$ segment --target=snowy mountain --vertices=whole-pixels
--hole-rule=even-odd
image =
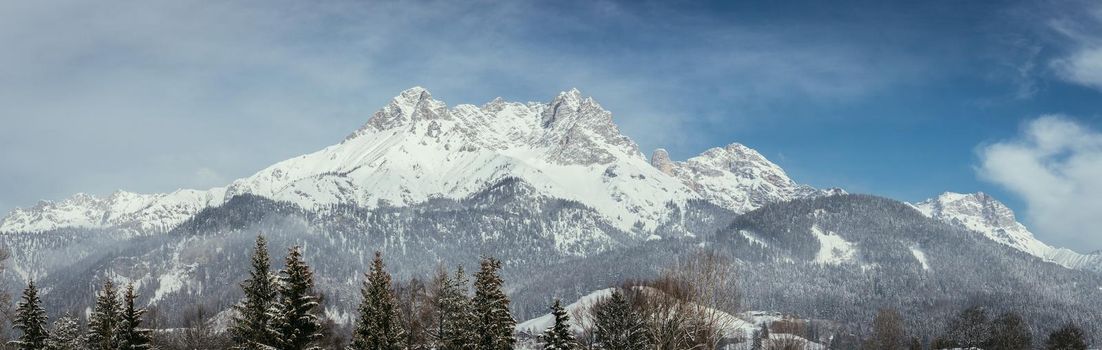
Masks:
[[[711,149],[684,161],[674,161],[661,149],[647,159],[632,140],[620,134],[609,111],[576,90],[562,92],[548,103],[492,101],[482,105],[447,106],[422,88],[405,90],[344,139],[319,151],[285,160],[223,187],[158,194],[115,193],[105,197],[83,195],[15,210],[0,222],[0,242],[13,253],[8,278],[15,287],[34,277],[56,312],[80,312],[92,302],[91,290],[108,278],[120,284],[133,282],[147,303],[170,310],[186,310],[201,301],[218,310],[240,297],[239,282],[245,278],[249,252],[258,233],[267,236],[274,256],[290,245],[299,245],[316,273],[318,289],[327,296],[326,315],[339,322],[348,322],[360,295],[356,291],[373,251],[382,251],[397,280],[430,274],[439,266],[473,266],[481,255],[500,257],[516,315],[524,319],[544,313],[551,297],[573,298],[632,279],[651,278],[682,256],[704,247],[717,249],[739,266],[745,306],[866,325],[876,307],[890,306],[935,320],[976,299],[1018,308],[1039,324],[1059,324],[1060,310],[1102,306],[1102,275],[1070,269],[1036,259],[1040,257],[1071,267],[1097,266],[1090,255],[1078,255],[1039,243],[1004,206],[984,195],[948,195],[912,206],[887,199],[812,188],[797,183],[758,152],[739,144]],[[1090,318],[1090,329],[1102,329],[1102,318]],[[165,324],[180,323],[179,314],[165,315]]]
[[[237,195],[249,194],[292,203],[313,211],[340,204],[369,208],[412,205],[436,198],[460,199],[506,178],[521,179],[546,196],[576,201],[592,207],[620,229],[642,235],[655,229],[669,213],[668,203],[682,208],[688,200],[702,199],[741,214],[767,203],[830,193],[794,183],[780,168],[752,149],[737,144],[709,150],[685,162],[672,162],[662,149],[648,162],[634,142],[619,132],[609,112],[577,90],[564,91],[548,103],[516,103],[496,99],[481,106],[464,104],[450,108],[423,88],[415,87],[402,92],[361,127],[342,141],[319,151],[286,160],[223,187],[204,191],[182,190],[167,194],[146,195],[121,192],[102,198],[82,194],[60,202],[43,202],[34,207],[15,210],[0,222],[0,233],[33,232],[72,227],[125,229],[139,235],[167,231],[204,209],[221,204]]]
[[[980,233],[990,239],[1043,259],[1069,268],[1102,271],[1102,253],[1083,254],[1064,248],[1054,247],[1039,240],[1022,224],[1018,222],[1013,211],[1005,205],[985,193],[964,194],[947,192],[937,197],[912,205],[927,216]]]

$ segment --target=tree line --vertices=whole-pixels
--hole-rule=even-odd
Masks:
[[[860,337],[840,331],[822,339],[814,322],[779,321],[761,325],[747,338],[734,326],[741,321],[727,314],[741,308],[732,263],[714,252],[702,251],[684,257],[655,279],[624,282],[590,304],[570,310],[557,299],[550,302],[551,325],[535,334],[518,334],[501,274],[502,261],[484,256],[477,272],[469,276],[460,265],[452,271],[441,266],[429,281],[393,282],[380,252],[376,252],[360,288],[360,301],[350,329],[340,329],[325,312],[323,296],[315,290],[313,273],[298,246],[289,248],[282,269],[273,272],[265,238],[258,235],[251,255],[249,276],[240,285],[244,297],[227,314],[225,325],[216,325],[217,315],[211,315],[199,306],[182,329],[152,329],[143,323],[148,311],[135,304],[138,296],[132,283],[121,291],[109,280],[98,291],[86,325],[73,315],[61,315],[51,326],[34,280],[28,283],[13,314],[12,323],[19,336],[7,345],[22,350],[220,349],[275,350],[339,349],[356,350],[504,350],[523,346],[554,350],[658,350],[735,349],[770,350],[806,349],[810,345],[804,338],[821,342],[828,349],[947,349],[951,348],[1030,349],[1040,343],[1047,349],[1087,349],[1087,335],[1071,323],[1049,334],[1044,342],[1034,342],[1032,331],[1020,315],[1010,312],[991,319],[984,308],[968,308],[947,323],[943,334],[931,340],[908,334],[902,315],[892,308],[879,310],[867,335]]]

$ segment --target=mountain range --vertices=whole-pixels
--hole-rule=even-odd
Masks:
[[[956,280],[941,275],[961,268],[1021,270],[1019,274],[964,273],[977,288],[959,287],[962,300],[931,284],[930,294],[963,303],[992,296],[981,293],[995,285],[1018,289],[1042,279],[1051,285],[1020,291],[1022,295],[1042,294],[1052,308],[1102,305],[1102,254],[1082,254],[1040,242],[1005,205],[988,195],[948,193],[914,204],[799,184],[755,149],[737,143],[710,149],[685,161],[675,161],[661,148],[648,157],[614,125],[611,113],[576,89],[560,93],[549,102],[508,102],[499,98],[479,106],[463,104],[450,107],[419,86],[402,92],[339,143],[314,152],[285,160],[219,188],[144,195],[122,191],[103,197],[85,194],[14,210],[0,221],[0,239],[13,254],[11,281],[41,280],[58,307],[79,310],[91,300],[87,291],[105,278],[137,284],[150,305],[187,305],[200,297],[222,310],[236,299],[251,239],[262,232],[276,245],[302,244],[318,270],[319,285],[330,297],[327,312],[333,320],[349,321],[360,274],[372,250],[383,250],[400,278],[427,274],[440,263],[472,265],[479,255],[494,254],[505,260],[518,315],[538,315],[551,296],[578,297],[616,282],[604,279],[568,282],[561,278],[580,266],[607,271],[606,278],[648,277],[692,247],[711,246],[725,252],[750,272],[757,269],[801,275],[789,265],[822,270],[840,277],[868,280],[899,269],[899,281],[862,284],[857,289],[908,282],[945,283]],[[777,298],[788,293],[755,289],[746,296],[756,309],[799,311],[853,321],[866,316],[855,303],[827,313]],[[786,287],[797,281],[817,292],[839,286],[808,277],[785,279]],[[748,272],[745,283],[761,283],[765,277]],[[960,254],[988,257],[987,261],[961,260]],[[612,260],[644,260],[627,266]],[[548,281],[562,281],[562,287],[547,287]],[[961,262],[949,269],[947,261]]]

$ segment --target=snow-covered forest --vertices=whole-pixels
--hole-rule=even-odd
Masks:
[[[358,290],[360,298],[352,323],[342,325],[326,314],[326,297],[315,288],[315,276],[299,245],[288,249],[281,268],[275,270],[266,238],[258,236],[249,259],[240,263],[249,267],[248,278],[238,284],[244,296],[225,311],[213,313],[200,305],[182,309],[145,308],[138,304],[134,285],[116,286],[109,280],[94,292],[94,302],[83,316],[67,313],[51,319],[36,285],[32,280],[18,297],[16,307],[4,312],[15,332],[5,333],[5,348],[24,350],[207,349],[470,349],[622,350],[637,349],[941,349],[964,348],[993,349],[1085,349],[1092,337],[1072,321],[1060,324],[1049,333],[1038,333],[1018,312],[1012,310],[995,315],[983,306],[972,306],[944,319],[922,321],[939,325],[942,331],[933,337],[907,327],[918,320],[893,308],[879,308],[869,324],[856,327],[836,321],[774,312],[744,311],[736,267],[713,250],[699,249],[682,257],[652,280],[629,280],[589,294],[566,306],[559,298],[550,303],[547,314],[518,324],[501,274],[502,262],[492,257],[483,257],[472,275],[461,266],[441,266],[431,275],[395,281],[381,253],[376,252]],[[181,314],[185,322],[179,327],[159,327],[161,313]]]

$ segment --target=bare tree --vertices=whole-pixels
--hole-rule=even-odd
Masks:
[[[903,321],[901,316],[897,310],[889,308],[879,310],[879,311],[873,322],[872,333],[869,339],[867,339],[864,348],[868,349],[887,350],[902,350],[906,348],[909,340],[906,336],[903,326]]]
[[[807,342],[806,340],[791,334],[779,333],[772,336],[764,342],[764,349],[769,350],[803,350],[807,348]]]
[[[735,286],[735,273],[731,262],[711,251],[701,250],[682,259],[656,279],[648,282],[629,284],[624,287],[636,307],[644,317],[655,350],[676,349],[716,349],[731,335],[725,334],[737,321],[731,314],[739,309],[739,294]]]
[[[14,317],[14,310],[12,307],[12,302],[11,295],[7,292],[12,288],[2,281],[7,281],[3,277],[6,269],[7,261],[10,257],[10,253],[6,247],[0,245],[0,347],[6,346],[10,339],[9,329],[11,329],[10,325]]]

